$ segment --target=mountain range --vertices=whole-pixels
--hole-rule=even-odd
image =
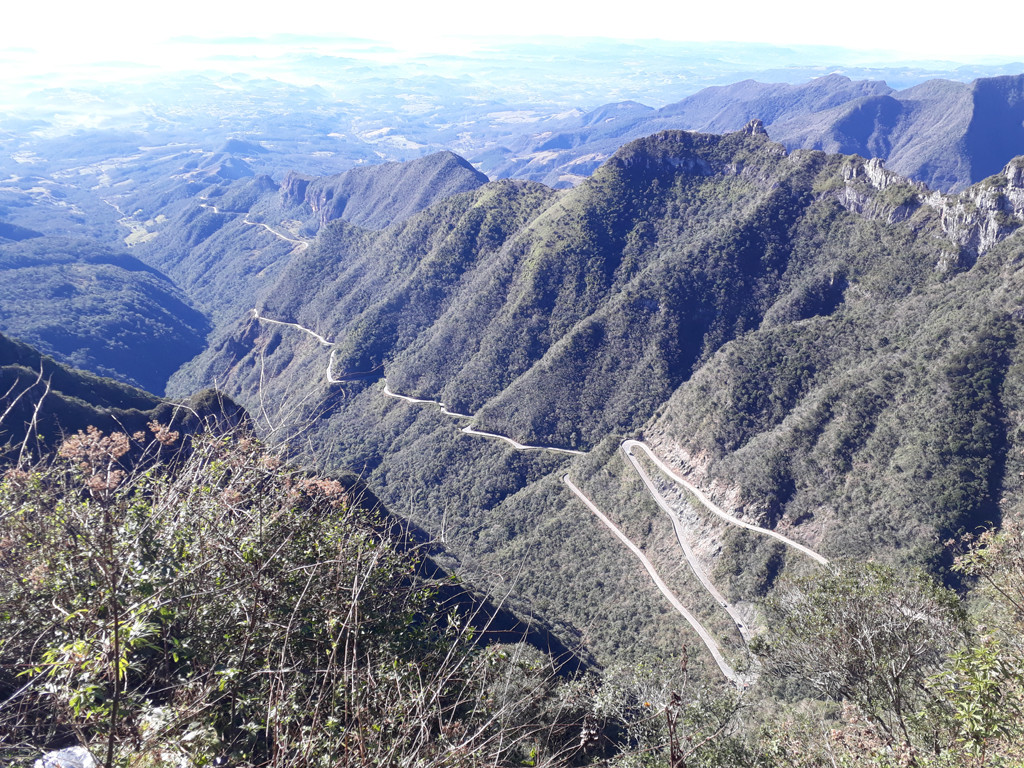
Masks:
[[[5,272],[0,328],[62,361],[179,397],[216,385],[246,406],[263,432],[284,438],[310,467],[357,472],[387,505],[443,544],[441,566],[508,598],[520,614],[542,616],[570,646],[578,643],[603,663],[678,645],[678,619],[634,573],[635,563],[561,481],[567,473],[645,550],[678,594],[704,594],[666,541],[673,531],[617,450],[625,438],[639,438],[731,512],[800,541],[831,558],[855,557],[921,564],[951,581],[949,538],[1016,513],[1020,501],[1017,417],[1020,404],[1018,230],[1024,218],[1020,76],[927,82],[897,91],[882,83],[830,75],[799,85],[746,82],[709,89],[657,110],[629,100],[579,112],[497,118],[460,154],[428,151],[457,128],[441,111],[407,117],[335,160],[259,134],[176,129],[146,145],[134,132],[8,136],[8,177],[0,182],[0,265]],[[699,558],[749,620],[781,574],[807,566],[777,544],[717,523],[675,490]],[[722,637],[731,631],[709,596],[694,597],[695,611]],[[411,154],[405,162],[360,163],[371,143],[378,161]],[[157,401],[132,406],[146,419]],[[18,381],[31,376],[35,363],[17,368]]]
[[[481,45],[448,55],[409,56],[362,41],[282,37],[190,42],[213,55],[208,72],[105,80],[124,66],[0,84],[0,467],[4,617],[0,753],[19,762],[78,741],[108,762],[443,762],[532,765],[956,765],[1020,760],[1024,657],[1020,542],[1024,483],[1024,64],[960,67],[945,62],[878,67],[832,49],[551,40]]]
[[[664,545],[664,521],[615,450],[622,439],[641,436],[727,508],[836,558],[869,556],[946,572],[949,537],[1012,513],[1022,503],[1015,417],[1022,407],[1017,330],[1021,312],[1019,228],[1024,221],[1024,165],[1018,160],[960,194],[943,195],[862,158],[808,150],[788,151],[755,122],[725,136],[667,131],[629,143],[576,188],[558,191],[531,181],[499,180],[444,199],[380,230],[329,220],[306,247],[295,246],[273,279],[251,295],[258,311],[240,313],[203,354],[174,374],[168,390],[182,394],[212,381],[262,413],[267,426],[297,435],[307,460],[323,468],[344,466],[361,473],[389,505],[447,544],[449,566],[493,590],[502,589],[500,574],[519,573],[510,600],[524,611],[541,615],[604,660],[675,644],[674,623],[658,601],[628,578],[632,560],[613,538],[598,536],[592,519],[559,482],[566,470],[655,560],[683,594],[690,578]],[[784,570],[804,567],[778,545],[717,524],[692,505],[684,523],[727,595],[748,612]],[[584,451],[586,456],[524,451],[459,429],[466,425],[527,444]],[[445,408],[397,401],[388,392],[446,404]],[[697,598],[698,610],[714,625],[713,608]]]
[[[999,171],[1008,159],[1024,152],[1024,75],[981,78],[969,83],[935,79],[898,91],[878,80],[855,81],[836,73],[798,84],[746,81],[724,86],[714,86],[656,110],[634,102],[610,104],[531,136],[524,136],[505,149],[481,156],[481,166],[492,177],[528,178],[563,187],[586,177],[625,142],[666,129],[683,129],[717,133],[738,130],[751,119],[761,119],[771,136],[789,149],[804,148],[884,159],[889,169],[941,191],[958,191]]]

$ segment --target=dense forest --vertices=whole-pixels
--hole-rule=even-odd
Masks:
[[[594,534],[596,523],[560,482],[566,471],[640,545],[727,645],[737,641],[667,539],[672,530],[616,449],[623,438],[642,436],[662,455],[739,516],[780,531],[831,558],[853,557],[922,568],[956,587],[951,538],[1012,515],[1019,498],[1017,322],[1021,167],[1019,162],[959,195],[941,196],[860,158],[803,151],[788,153],[757,125],[723,136],[668,132],[628,144],[585,183],[561,193],[530,182],[499,181],[447,199],[379,231],[330,221],[307,247],[295,247],[272,285],[250,293],[260,314],[244,313],[170,383],[179,394],[216,381],[252,408],[262,429],[299,442],[302,458],[325,471],[343,467],[366,477],[387,504],[445,543],[450,567],[491,589],[508,591],[511,603],[589,648],[602,663],[647,653],[678,654],[680,625],[654,590],[635,581],[635,564],[614,537]],[[761,538],[724,525],[676,494],[699,558],[755,626],[759,602],[783,576],[808,572],[808,564]],[[586,456],[522,451],[459,431],[467,424],[529,444],[585,451]],[[384,394],[385,385],[398,394],[439,401],[474,420],[467,423],[428,405],[402,403]]]
[[[23,340],[70,365],[162,394],[167,379],[177,368],[203,350],[210,322],[190,304],[181,291],[165,276],[128,254],[86,240],[39,236],[8,243],[0,241],[0,331]]]
[[[0,376],[0,755],[26,763],[43,751],[79,743],[103,766],[280,765],[953,766],[1019,766],[1024,682],[1022,551],[1024,369],[1022,365],[1024,158],[996,158],[967,114],[1014,118],[1020,79],[912,88],[905,104],[890,88],[831,77],[805,87],[741,84],[674,107],[697,115],[742,91],[750,98],[720,119],[759,110],[781,128],[787,104],[807,108],[823,147],[878,150],[893,125],[924,132],[954,93],[958,117],[942,124],[974,148],[971,168],[912,146],[888,147],[958,192],[947,195],[887,170],[881,161],[773,143],[759,119],[723,135],[664,130],[602,155],[585,144],[614,141],[623,120],[652,125],[675,114],[628,102],[564,120],[576,133],[547,133],[537,154],[559,183],[487,178],[451,151],[325,175],[264,175],[283,161],[255,140],[230,139],[217,149],[151,148],[80,172],[94,188],[13,175],[0,185],[0,332]],[[556,163],[586,155],[587,173],[564,175]]]

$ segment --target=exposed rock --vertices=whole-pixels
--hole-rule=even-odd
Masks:
[[[882,160],[878,158],[867,160],[854,156],[842,169],[844,185],[837,193],[839,203],[852,212],[872,218],[879,218],[891,223],[907,220],[921,204],[923,194],[928,192],[927,187],[920,182],[913,182],[898,174],[886,169]],[[891,192],[883,197],[878,194],[891,188]]]
[[[1020,157],[1011,161],[1001,172],[955,196],[944,196],[939,193],[933,194],[925,201],[940,212],[943,231],[960,250],[945,263],[940,262],[937,266],[940,270],[969,266],[993,246],[1013,233],[1024,223],[1024,158]]]
[[[304,203],[309,185],[316,177],[292,171],[288,174],[283,183],[281,189],[282,204],[289,207],[299,206]]]
[[[931,193],[924,184],[911,181],[885,168],[882,159],[874,158],[866,161],[855,157],[843,169],[844,186],[837,192],[837,200],[847,209],[858,214],[885,219],[890,223],[906,220],[923,204],[937,211],[940,217],[942,230],[955,248],[943,254],[935,267],[941,271],[967,268],[994,245],[1009,236],[1024,223],[1024,158],[1015,158],[1001,172],[957,195],[945,195],[937,191]],[[887,197],[876,194],[891,189]]]
[[[33,768],[96,768],[97,763],[86,748],[79,746],[72,747],[46,753],[43,757],[35,761]]]
[[[743,132],[749,135],[761,135],[768,136],[768,133],[764,126],[763,122],[759,118],[755,118],[750,120],[743,129]]]

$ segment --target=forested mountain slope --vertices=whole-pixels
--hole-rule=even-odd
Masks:
[[[247,316],[213,348],[175,377],[178,391],[216,380],[259,412],[264,427],[294,428],[315,462],[359,470],[387,501],[444,541],[473,577],[494,585],[514,571],[513,596],[574,632],[603,658],[675,646],[678,627],[657,599],[628,577],[634,565],[558,482],[566,468],[661,564],[684,593],[690,578],[665,543],[673,535],[614,449],[621,438],[643,431],[658,450],[736,513],[769,525],[831,557],[852,555],[943,566],[943,541],[959,529],[992,520],[1018,499],[1015,419],[1023,383],[1016,365],[1024,175],[1022,161],[959,196],[943,197],[859,158],[803,150],[789,154],[755,123],[725,136],[667,132],[631,143],[578,188],[558,193],[531,182],[497,182],[451,198],[381,232],[334,221],[292,259],[260,306],[260,317],[297,323],[326,337],[326,344],[299,330]],[[804,567],[771,543],[721,526],[692,510],[686,523],[733,600],[751,599],[768,588],[783,567]],[[516,452],[501,443],[457,432],[462,423],[429,406],[404,404],[382,394],[383,374],[392,391],[442,401],[483,428],[528,443],[589,450],[585,457]]]
[[[65,363],[162,394],[169,374],[202,350],[210,327],[205,317],[191,306],[183,294],[166,276],[126,253],[85,240],[36,236],[13,242],[0,242],[0,330],[32,344]]]
[[[447,197],[478,188],[488,180],[463,159],[449,152],[440,152],[406,163],[391,163],[355,168],[338,175],[319,177],[291,173],[279,184],[266,175],[197,186],[184,198],[163,209],[163,220],[154,227],[154,236],[135,250],[143,260],[167,273],[185,289],[194,302],[217,321],[234,318],[251,307],[274,285],[283,269],[303,254],[307,239],[329,222],[339,218],[365,227],[380,228],[405,219]],[[181,184],[173,181],[163,183],[172,190]]]
[[[175,429],[193,430],[218,425],[226,428],[245,419],[242,409],[223,395],[207,390],[177,404],[126,384],[63,365],[28,345],[0,334],[0,457],[6,460],[9,451],[20,454],[23,444],[28,452],[27,461],[39,457],[38,450],[49,452],[57,448],[63,438],[93,426],[103,432],[124,431],[130,433],[146,430],[152,420]]]
[[[472,167],[467,161],[447,150],[404,163],[393,162],[355,168],[337,175],[318,177],[292,173],[283,181],[281,192],[281,207],[294,218],[311,220],[306,224],[312,231],[332,220],[341,219],[368,228],[382,228],[407,218],[441,199],[477,188],[488,181],[487,177]]]

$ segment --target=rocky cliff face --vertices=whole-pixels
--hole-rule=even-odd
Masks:
[[[970,267],[977,259],[1024,224],[1024,156],[1010,161],[1001,172],[957,195],[945,195],[938,191],[932,192],[922,183],[912,181],[885,168],[883,160],[876,158],[867,161],[853,157],[842,169],[843,186],[835,194],[842,207],[852,212],[893,223],[908,220],[922,204],[938,212],[942,230],[954,248],[943,252],[936,265],[940,272]]]
[[[287,207],[297,207],[303,205],[306,201],[307,191],[310,183],[314,181],[316,177],[292,171],[286,177],[281,188],[281,200],[283,205]]]
[[[842,167],[842,177],[844,184],[837,192],[837,199],[843,207],[852,212],[870,217],[883,219],[890,223],[906,221],[921,204],[921,197],[929,191],[923,183],[913,182],[898,174],[886,169],[882,160],[875,157],[866,161],[858,157],[853,157]],[[882,196],[876,194],[887,190],[889,194]]]
[[[928,197],[927,203],[940,211],[943,230],[952,242],[959,247],[958,261],[969,266],[993,246],[1017,230],[1024,222],[1024,157],[1019,157],[1009,162],[1000,173],[956,196],[943,196],[937,192]]]

